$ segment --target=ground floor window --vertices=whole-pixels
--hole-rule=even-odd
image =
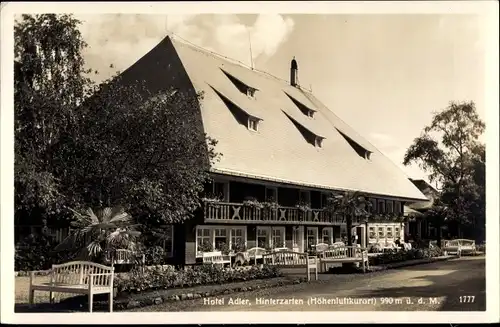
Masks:
[[[383,226],[379,226],[378,229],[378,238],[380,239],[384,239],[385,237],[385,231]]]
[[[213,243],[211,237],[211,230],[212,229],[199,227],[197,230],[196,242],[197,246],[197,251],[198,253],[207,252],[211,252],[213,249]]]
[[[226,228],[217,228],[215,229],[214,230],[214,237],[215,247],[214,247],[216,251],[226,252],[230,250],[229,249],[228,232]]]
[[[275,228],[273,229],[272,230],[272,246],[276,248],[279,247],[284,247],[285,245],[285,232],[283,227],[283,229],[279,228]]]
[[[303,252],[303,247],[304,247],[303,243],[304,239],[304,230],[303,226],[294,226],[293,228],[292,239],[293,249],[294,251]]]
[[[168,258],[173,256],[173,242],[174,226],[172,225],[168,225],[164,227],[164,232],[163,247]]]
[[[229,253],[243,251],[246,246],[247,238],[246,227],[224,226],[196,226],[196,242],[197,256],[201,256],[203,252],[220,251],[224,253]]]
[[[266,248],[270,246],[270,242],[268,232],[269,230],[266,228],[257,228],[257,246],[262,248]]]
[[[307,249],[310,250],[317,244],[318,240],[318,228],[316,227],[308,227],[307,230]]]
[[[257,236],[256,238],[257,242],[257,246],[263,248],[277,248],[285,246],[285,227],[269,226],[257,226]]]
[[[387,226],[386,229],[386,237],[388,238],[392,238],[394,237],[393,232],[393,227],[391,226]]]
[[[324,243],[329,244],[333,244],[333,228],[331,227],[325,227],[323,228],[322,229],[322,236],[321,241]]]
[[[239,227],[240,228],[232,228],[231,231],[231,250],[235,252],[244,251],[246,248],[246,229],[244,226],[243,228]]]
[[[371,226],[373,227],[369,227],[369,231],[368,234],[370,239],[376,239],[376,236],[375,227]]]
[[[400,226],[395,226],[394,230],[395,238],[399,238],[402,239],[401,235],[401,231]]]

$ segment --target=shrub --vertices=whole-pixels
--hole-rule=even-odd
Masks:
[[[182,270],[176,270],[171,267],[151,267],[143,271],[139,269],[134,269],[128,274],[124,276],[117,276],[114,282],[117,288],[118,292],[138,292],[146,290],[151,290],[166,289],[188,287],[199,285],[214,284],[260,279],[264,279],[282,276],[281,272],[275,267],[265,265],[262,268],[254,266],[248,269],[239,269],[225,268],[219,265],[200,265],[186,268]]]
[[[145,251],[145,257],[146,265],[160,265],[164,263],[166,258],[166,254],[164,249],[160,246],[150,246],[152,247],[148,247]]]
[[[383,265],[391,263],[420,259],[437,257],[442,255],[442,250],[438,247],[431,249],[427,248],[423,248],[413,249],[405,251],[404,250],[396,251],[386,252],[377,256],[370,258],[370,265]]]
[[[74,257],[73,253],[67,252],[57,252],[53,251],[55,244],[51,239],[41,235],[30,235],[15,245],[15,271],[33,271],[50,269],[52,265],[69,261]]]

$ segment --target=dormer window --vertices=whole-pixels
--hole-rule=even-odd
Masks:
[[[317,111],[305,105],[290,95],[286,92],[285,93],[288,97],[297,107],[304,115],[308,117],[313,118],[314,114]]]
[[[251,98],[254,98],[255,96],[255,92],[256,90],[254,88],[248,87],[246,91],[247,96]]]
[[[322,142],[325,138],[316,134],[301,124],[289,115],[289,114],[282,110],[282,111],[289,119],[293,124],[308,143],[316,147],[322,147]]]
[[[367,160],[371,160],[370,159],[372,152],[368,150],[359,144],[351,138],[342,132],[340,130],[336,129],[338,133],[342,136],[355,152],[362,158]]]
[[[253,98],[255,97],[255,93],[257,90],[257,88],[251,86],[246,83],[231,73],[227,72],[226,70],[221,68],[222,71],[226,76],[234,85],[240,92],[247,95],[248,97]]]
[[[248,128],[249,130],[257,132],[258,130],[258,126],[259,120],[253,117],[249,117],[248,120]]]
[[[318,136],[316,136],[315,141],[315,146],[320,148],[321,147],[322,147],[323,138]]]

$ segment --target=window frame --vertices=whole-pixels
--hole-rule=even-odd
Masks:
[[[378,201],[377,199],[377,213],[380,214],[385,214],[386,212],[385,200],[383,200],[379,199]]]
[[[383,226],[378,226],[377,229],[377,239],[386,239],[386,234],[385,227]]]
[[[257,89],[247,86],[246,91],[246,95],[250,98],[255,98],[255,96]]]
[[[377,231],[376,226],[369,226],[368,229],[368,238],[372,240],[378,239],[377,238]]]
[[[385,208],[386,206],[386,213],[394,213],[394,205],[393,201],[389,200],[387,200],[386,203]]]
[[[386,238],[391,239],[395,238],[394,237],[394,231],[393,226],[386,226],[385,231]]]
[[[174,251],[174,225],[172,224],[168,224],[170,225],[165,226],[165,228],[170,228],[170,239],[166,238],[165,237],[162,243],[162,245],[163,249],[166,250],[166,245],[168,240],[171,244],[170,251],[168,252],[166,252],[167,258],[169,258],[173,257]]]
[[[320,148],[322,147],[322,144],[324,139],[322,137],[316,136],[315,139],[315,147]]]
[[[403,204],[399,201],[394,201],[394,211],[397,215],[401,215],[402,214],[401,209],[402,205],[400,204]]]
[[[266,246],[272,249],[277,248],[274,243],[274,238],[273,231],[276,230],[280,230],[282,234],[283,241],[283,245],[282,245],[278,247],[282,247],[286,246],[286,231],[285,226],[257,226],[256,229],[256,245],[257,247],[261,247],[259,244],[259,237],[263,237],[259,235],[259,231],[265,231],[266,233]]]
[[[259,119],[257,119],[253,117],[248,117],[248,120],[247,127],[250,131],[257,132],[259,131]]]
[[[300,189],[299,192],[299,200],[300,202],[304,202],[308,204],[311,205],[311,191],[309,190]],[[304,201],[302,199],[302,195],[305,194],[306,194],[306,200]]]
[[[222,184],[223,189],[222,200],[226,202],[229,202],[230,188],[230,184],[228,180],[217,179],[213,179],[212,182],[212,194],[217,197],[220,195],[216,194],[215,188],[216,190],[216,184]]]
[[[195,231],[195,247],[196,257],[198,258],[202,257],[202,252],[198,252],[198,247],[200,243],[199,241],[198,230],[209,230],[209,236],[201,236],[201,238],[208,238],[212,245],[213,251],[217,251],[216,246],[215,237],[222,237],[224,236],[216,236],[216,230],[225,230],[226,236],[226,241],[228,244],[230,251],[230,255],[234,253],[232,249],[233,234],[233,230],[242,230],[242,236],[246,247],[248,243],[247,232],[247,226],[241,226],[227,225],[229,226],[221,225],[197,225]]]
[[[265,186],[265,200],[266,202],[270,202],[269,198],[268,200],[269,195],[268,194],[268,190],[272,190],[274,192],[275,196],[275,199],[274,197],[273,202],[278,203],[278,187],[270,186]]]
[[[315,234],[315,241],[313,245],[317,245],[319,240],[319,231],[318,227],[307,227],[306,232],[306,237],[305,242],[306,240],[306,249],[309,250],[310,250],[309,245],[309,231],[313,231],[313,237]]]
[[[333,240],[333,227],[323,227],[321,230],[321,239],[320,239],[322,243],[325,243],[330,245],[334,243]],[[325,236],[324,232],[327,231],[328,231],[328,240],[329,241],[325,242]]]

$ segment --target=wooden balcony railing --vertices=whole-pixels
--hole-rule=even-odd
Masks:
[[[343,218],[340,214],[335,214],[319,209],[304,210],[300,208],[279,206],[275,208],[244,205],[240,203],[216,202],[206,202],[204,206],[204,216],[205,222],[219,222],[242,223],[242,224],[256,222],[264,224],[278,223],[281,224],[316,224],[320,225],[329,224],[341,224],[345,222]],[[352,223],[359,223],[358,218]]]

